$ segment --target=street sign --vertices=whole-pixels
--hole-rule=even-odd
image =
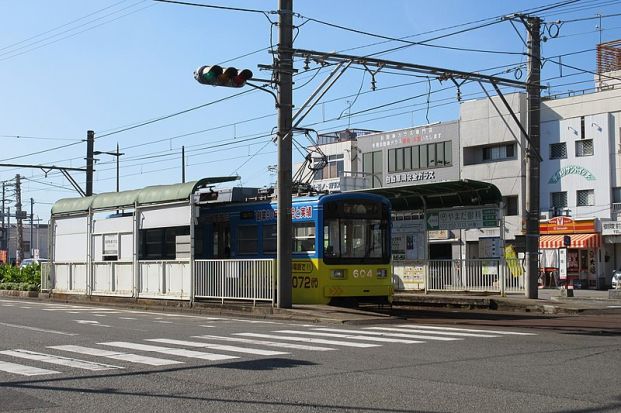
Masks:
[[[454,229],[467,229],[476,228],[499,227],[498,209],[494,208],[454,208],[456,209],[439,210],[431,211],[426,213],[427,230]]]

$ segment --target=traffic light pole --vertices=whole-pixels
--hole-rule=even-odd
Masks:
[[[292,109],[293,105],[292,92],[293,57],[293,0],[279,0],[279,27],[278,60],[275,70],[277,75],[278,89],[278,172],[277,194],[278,202],[277,227],[277,307],[282,308],[292,308],[292,283],[291,278],[292,258],[292,217],[291,213],[292,197]]]

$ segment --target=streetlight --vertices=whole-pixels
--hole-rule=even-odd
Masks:
[[[119,192],[119,157],[125,153],[119,153],[119,146],[117,142],[116,151],[116,152],[95,151],[94,150],[93,155],[107,154],[116,157],[116,192]]]

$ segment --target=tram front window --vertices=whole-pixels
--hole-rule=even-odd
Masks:
[[[373,214],[367,214],[368,208],[362,211],[359,205],[357,212],[352,214],[352,209],[345,211],[341,208],[331,211],[327,207],[324,219],[324,237],[323,241],[324,253],[324,261],[329,264],[334,263],[363,263],[367,264],[376,263],[389,263],[387,220],[380,217],[364,217],[364,215],[378,215],[376,208],[372,208]]]

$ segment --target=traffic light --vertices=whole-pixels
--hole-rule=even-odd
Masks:
[[[239,70],[234,67],[229,67],[225,69],[217,65],[213,66],[200,66],[194,73],[194,77],[199,83],[214,86],[221,86],[239,88],[244,86],[247,80],[252,79],[253,73],[248,69]]]

